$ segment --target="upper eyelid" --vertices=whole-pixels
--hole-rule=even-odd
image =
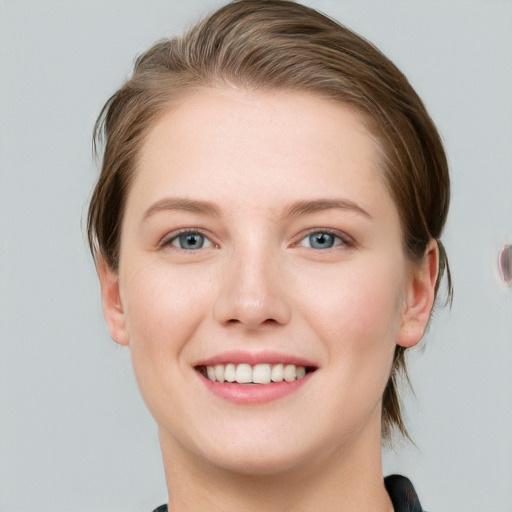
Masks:
[[[158,245],[159,247],[163,247],[171,244],[171,242],[181,235],[186,234],[198,234],[206,238],[212,243],[214,247],[218,247],[218,244],[213,240],[211,235],[210,235],[200,228],[182,228],[170,232],[165,235],[159,240]]]
[[[296,246],[307,237],[317,233],[326,233],[340,239],[344,243],[348,245],[357,245],[357,244],[353,237],[341,230],[333,228],[320,227],[315,227],[303,231],[295,237],[295,241],[290,244],[292,246]],[[174,230],[166,234],[159,240],[158,245],[160,247],[168,245],[176,238],[181,235],[189,233],[192,234],[199,234],[205,237],[212,243],[214,247],[218,248],[220,245],[208,231],[197,227],[187,227]]]
[[[345,232],[337,229],[331,228],[312,228],[302,233],[297,237],[297,241],[292,245],[296,245],[307,237],[317,233],[325,233],[340,239],[343,242],[347,244],[356,245],[354,238]]]

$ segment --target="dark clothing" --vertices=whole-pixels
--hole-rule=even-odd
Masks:
[[[385,486],[393,505],[395,512],[424,512],[422,508],[413,486],[409,479],[400,475],[390,475],[384,479]],[[152,512],[168,512],[167,505],[162,505]]]
[[[398,475],[390,475],[384,479],[385,486],[393,505],[395,512],[424,512],[414,488],[410,480],[404,476]]]

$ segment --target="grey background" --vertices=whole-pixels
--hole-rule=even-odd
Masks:
[[[97,172],[90,154],[90,136],[95,118],[105,100],[129,74],[134,57],[159,38],[177,33],[220,1],[0,1],[0,512],[91,512],[145,512],[167,500],[155,426],[140,399],[130,367],[129,352],[111,343],[101,315],[99,289],[80,223]],[[376,1],[310,0],[306,3],[327,12],[375,43],[404,71],[425,101],[445,140],[452,169],[453,203],[444,241],[451,261],[456,292],[454,309],[438,311],[423,350],[411,355],[411,376],[417,397],[406,396],[408,424],[417,446],[407,445],[385,456],[385,472],[399,472],[411,477],[427,510],[439,512],[512,512],[512,290],[499,282],[495,263],[501,245],[512,240],[512,1]]]

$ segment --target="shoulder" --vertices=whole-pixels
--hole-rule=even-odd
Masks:
[[[408,478],[400,475],[390,475],[384,479],[386,489],[394,506],[395,512],[423,512],[419,499],[411,482]]]

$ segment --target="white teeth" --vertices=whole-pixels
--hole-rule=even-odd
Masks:
[[[237,383],[242,384],[251,383],[252,381],[252,369],[250,365],[248,364],[239,364],[236,368],[236,379],[235,379]]]
[[[237,364],[230,363],[225,365],[221,364],[206,367],[206,375],[209,380],[219,382],[224,382],[244,384],[260,384],[265,385],[274,382],[291,382],[305,377],[307,372],[305,366],[297,366],[293,364],[258,364],[254,366],[247,364]]]
[[[225,366],[224,373],[224,377],[226,381],[231,383],[235,382],[236,376],[236,368],[234,364],[228,364]]]
[[[274,382],[282,382],[284,378],[284,369],[283,364],[278,364],[273,366],[271,374],[271,380]]]
[[[284,380],[287,382],[291,382],[295,380],[296,378],[296,370],[295,365],[286,365],[284,368]]]
[[[269,384],[271,381],[271,369],[269,364],[259,364],[254,366],[252,372],[252,382],[259,384]]]
[[[214,367],[210,366],[208,366],[207,369],[207,375],[209,379],[215,381],[215,371]]]
[[[215,366],[215,377],[216,381],[220,382],[224,382],[225,379],[224,374],[224,366],[219,364]]]

